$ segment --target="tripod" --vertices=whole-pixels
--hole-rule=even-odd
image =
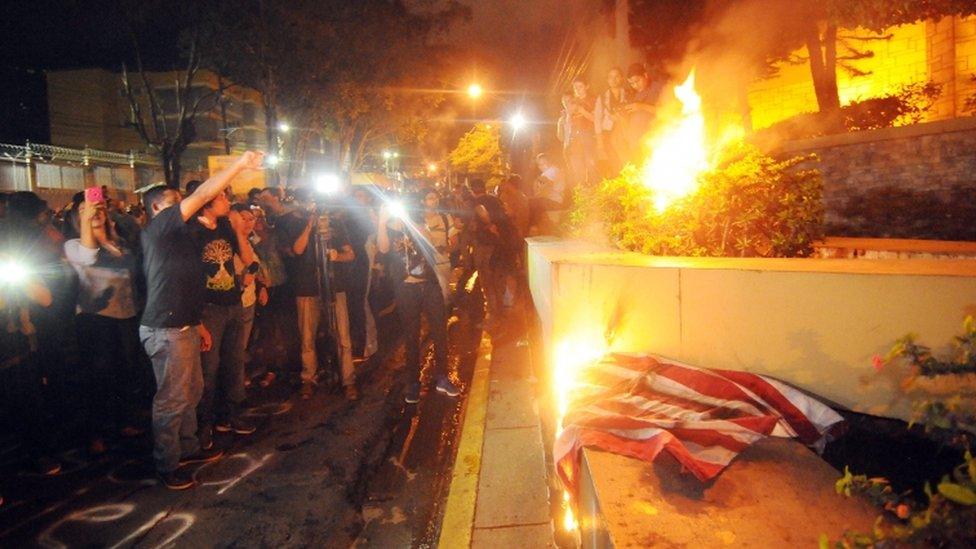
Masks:
[[[331,341],[331,350],[325,355],[329,357],[328,382],[332,390],[341,387],[342,377],[341,367],[340,344],[337,326],[338,322],[335,309],[336,305],[335,287],[333,283],[334,274],[332,264],[329,257],[326,237],[328,228],[329,216],[325,210],[317,210],[309,215],[318,215],[319,221],[314,236],[316,251],[316,276],[323,309],[320,313],[324,316],[324,323],[319,323],[325,327],[326,334]]]

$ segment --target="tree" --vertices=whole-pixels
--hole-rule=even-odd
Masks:
[[[502,154],[500,144],[500,127],[496,124],[479,123],[462,137],[455,148],[449,155],[449,163],[458,171],[468,173],[494,173],[500,171]]]
[[[153,81],[144,65],[139,37],[152,33],[153,21],[168,15],[169,6],[166,2],[125,0],[117,6],[131,41],[135,67],[135,75],[129,72],[126,62],[122,66],[121,89],[127,100],[129,115],[128,125],[136,131],[149,150],[158,156],[162,165],[166,184],[177,189],[181,181],[182,155],[196,137],[194,122],[199,112],[213,108],[215,93],[203,92],[193,84],[200,69],[199,33],[194,30],[188,33],[184,38],[185,64],[181,71],[176,71],[172,82]],[[195,10],[190,9],[180,13],[189,21],[193,21]]]
[[[855,43],[878,39],[880,34],[890,27],[953,15],[962,16],[976,14],[976,3],[971,0],[804,0],[796,9],[806,22],[803,32],[797,37],[805,48],[820,112],[829,118],[837,118],[840,108],[839,94],[837,84],[837,70],[838,66],[857,73],[849,61],[873,56],[873,52]],[[860,27],[878,34],[871,36],[864,36],[851,30],[844,32],[840,29],[856,29]],[[792,49],[797,45],[789,42],[785,45]]]
[[[236,83],[250,87],[262,93],[269,144],[278,142],[277,119],[283,112],[296,130],[288,136],[293,160],[301,161],[311,137],[317,133],[331,142],[334,161],[344,172],[358,169],[369,150],[405,138],[422,136],[422,129],[416,123],[437,98],[402,92],[404,87],[431,88],[428,78],[438,66],[444,52],[433,39],[467,10],[454,0],[435,0],[411,4],[397,0],[211,0],[210,14],[204,19],[207,62]]]

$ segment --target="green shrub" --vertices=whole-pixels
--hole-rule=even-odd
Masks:
[[[597,227],[606,232],[613,243],[624,249],[651,255],[765,257],[802,257],[812,254],[813,243],[823,237],[822,179],[819,171],[802,167],[814,157],[800,157],[779,161],[748,145],[739,145],[726,152],[724,161],[716,168],[701,174],[697,191],[675,202],[661,213],[653,207],[653,190],[641,184],[638,171],[629,165],[617,178],[605,180],[595,188],[577,191],[571,225],[576,234],[583,234]]]

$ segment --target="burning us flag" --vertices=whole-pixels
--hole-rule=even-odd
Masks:
[[[795,438],[821,452],[830,429],[844,420],[832,409],[792,387],[764,376],[742,372],[698,368],[645,355],[609,354],[584,372],[580,387],[588,387],[587,393],[575,399],[570,406],[554,448],[558,472],[565,485],[575,494],[579,468],[579,451],[584,447],[591,447],[652,462],[662,451],[667,451],[687,470],[703,481],[715,477],[741,452],[758,440],[768,436]]]

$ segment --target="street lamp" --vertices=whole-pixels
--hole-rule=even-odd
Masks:
[[[467,91],[468,96],[472,99],[475,100],[479,99],[483,94],[483,89],[481,85],[477,83],[473,83],[468,86]]]
[[[285,122],[279,122],[278,126],[278,130],[282,133],[287,133],[289,132],[291,128],[289,124]]]
[[[392,157],[393,159],[393,153],[392,153],[389,151],[383,151],[382,155],[385,160],[390,160]]]
[[[266,167],[274,168],[279,164],[280,160],[279,156],[275,154],[270,154],[265,157],[264,162]]]

